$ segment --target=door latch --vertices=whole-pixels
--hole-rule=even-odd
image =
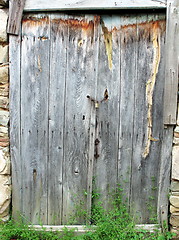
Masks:
[[[97,159],[99,156],[99,151],[98,146],[100,142],[98,138],[95,140],[95,152],[94,157]]]

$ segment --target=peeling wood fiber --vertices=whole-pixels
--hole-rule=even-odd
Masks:
[[[158,141],[158,140],[153,138],[152,133],[152,129],[153,121],[152,117],[153,103],[153,95],[156,82],[157,75],[159,67],[160,61],[161,52],[160,45],[160,32],[158,27],[158,23],[156,21],[153,26],[153,32],[151,38],[152,36],[153,49],[154,53],[153,59],[153,63],[151,75],[150,79],[147,81],[146,88],[147,107],[148,108],[147,113],[147,139],[145,149],[143,155],[144,159],[145,158],[149,155],[151,141]]]

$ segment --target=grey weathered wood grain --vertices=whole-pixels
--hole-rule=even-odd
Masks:
[[[101,15],[66,15],[59,13],[53,14],[30,14],[25,16],[23,21],[22,46],[20,40],[12,38],[11,56],[14,62],[11,63],[11,72],[12,80],[11,95],[17,109],[15,110],[11,101],[12,116],[11,120],[12,124],[11,131],[12,146],[11,150],[14,167],[15,185],[18,189],[14,193],[16,197],[14,203],[14,210],[18,209],[34,223],[39,223],[40,218],[43,223],[54,224],[66,224],[75,213],[76,205],[82,204],[80,208],[86,210],[90,213],[92,201],[92,187],[101,193],[101,199],[106,209],[110,193],[117,183],[121,184],[133,214],[138,222],[148,223],[163,202],[166,207],[167,201],[164,189],[168,189],[169,180],[169,169],[166,170],[168,158],[170,160],[172,130],[168,131],[170,137],[166,137],[167,133],[163,128],[163,112],[164,64],[165,56],[164,52],[165,36],[165,14],[153,14],[129,15],[125,14]],[[152,131],[148,132],[149,100],[146,89],[155,74],[155,85],[149,92],[152,100],[151,117]],[[77,216],[75,223],[85,223],[85,219]],[[108,94],[108,99],[101,101],[107,88]],[[144,158],[145,146],[149,146],[149,151]],[[92,101],[88,96],[99,102],[99,107]],[[152,213],[148,211],[149,203],[153,206]],[[21,187],[23,195],[17,195]],[[97,138],[99,141],[98,146],[94,145]],[[16,61],[16,57],[21,58],[21,62]],[[91,182],[95,178],[95,187]],[[161,183],[166,173],[167,178]],[[146,145],[149,136],[150,144]],[[21,77],[20,70],[15,70],[21,67]],[[168,148],[166,155],[164,150]]]
[[[168,195],[170,191],[170,182],[171,166],[173,138],[173,126],[169,126],[163,130],[163,142],[161,150],[160,163],[160,169],[158,183],[158,197],[157,210],[158,220],[162,225],[164,224],[160,221],[166,221],[167,224],[168,222],[168,206],[169,202],[168,199]]]
[[[21,89],[20,64],[21,57],[20,55],[21,41],[20,37],[10,36],[9,42],[10,42],[9,52],[10,70],[10,126],[10,151],[11,155],[12,173],[12,213],[15,219],[18,213],[22,211],[22,185],[23,175],[21,167],[21,148],[20,127],[21,123],[20,104],[20,87]]]
[[[156,188],[159,166],[159,162],[155,160],[160,157],[160,137],[162,134],[162,123],[161,125],[162,113],[158,110],[159,105],[162,106],[162,90],[163,85],[161,81],[163,68],[159,64],[161,60],[161,56],[160,55],[162,51],[161,46],[160,39],[162,28],[161,30],[160,22],[156,21],[155,16],[150,15],[148,16],[142,15],[138,18],[144,19],[142,24],[140,19],[137,27],[138,35],[137,72],[137,81],[135,85],[135,102],[134,125],[133,152],[132,174],[131,197],[131,211],[135,215],[138,222],[150,222],[150,219],[156,214],[156,191],[151,190]],[[156,124],[156,117],[160,115],[160,119]],[[158,71],[161,71],[160,78],[158,78]],[[153,87],[148,88],[152,83]],[[137,198],[140,194],[141,198]],[[155,118],[152,116],[155,114]]]
[[[38,223],[41,221],[47,224],[47,214],[48,178],[47,171],[48,149],[48,98],[49,76],[49,49],[50,43],[49,19],[47,15],[40,14],[34,16],[32,15],[26,16],[23,21],[22,34],[21,63],[21,139],[23,143],[21,147],[22,166],[23,176],[23,213],[25,217],[34,223]]]
[[[162,123],[163,121],[163,108],[161,107],[163,104],[163,95],[164,83],[162,80],[164,79],[165,59],[165,55],[164,51],[165,47],[165,14],[160,14],[156,15],[147,16],[149,21],[154,21],[153,27],[151,27],[150,35],[154,38],[151,41],[153,50],[151,76],[157,75],[153,79],[155,82],[153,89],[149,91],[152,96],[152,106],[151,113],[152,129],[150,139],[150,148],[149,157],[145,164],[145,168],[144,175],[141,177],[144,178],[144,187],[147,192],[147,197],[146,195],[145,201],[147,202],[147,206],[148,212],[145,217],[147,222],[154,223],[157,215],[157,205],[158,185],[159,177],[158,179],[160,168],[160,161],[155,159],[160,159],[161,153],[163,129]]]
[[[24,10],[27,11],[37,11],[41,10],[45,11],[45,10],[49,11],[50,10],[79,10],[100,9],[147,9],[162,8],[166,8],[166,0],[142,0],[144,1],[138,0],[134,0],[136,1],[130,0],[115,0],[117,1],[101,0],[102,1],[95,0],[91,1],[87,0],[80,1],[70,0],[65,1],[61,0],[44,1],[45,0],[26,0],[26,2]]]
[[[147,19],[146,15],[137,15],[137,37],[136,60],[136,70],[137,80],[135,84],[134,112],[134,116],[133,151],[133,157],[131,173],[131,187],[130,208],[131,212],[135,217],[137,219],[137,223],[143,222],[143,214],[141,210],[142,209],[143,199],[142,191],[143,187],[142,171],[144,168],[142,165],[142,152],[144,148],[144,142],[143,144],[144,139],[143,139],[146,133],[147,127],[145,120],[146,114],[147,116],[145,91],[146,83],[150,76],[150,72],[148,72],[149,60],[147,54],[147,40],[144,33],[147,25]],[[140,23],[142,18],[144,26],[138,24],[139,21]],[[137,197],[140,195],[140,198]]]
[[[100,21],[101,23],[99,35],[99,46],[98,69],[98,75],[97,96],[96,98],[99,102],[99,108],[95,110],[97,111],[96,126],[96,141],[100,142],[96,145],[97,151],[95,154],[100,156],[95,156],[94,163],[94,172],[95,186],[96,190],[100,192],[100,201],[102,201],[104,207],[107,209],[109,205],[110,194],[114,191],[117,183],[117,172],[118,140],[119,106],[120,72],[120,53],[118,49],[120,48],[119,32],[115,31],[115,29],[113,33],[113,16],[103,15]],[[115,25],[116,24],[120,27],[119,19],[116,19]],[[108,99],[105,99],[105,90],[108,94]]]
[[[163,145],[165,141],[164,132],[165,131],[163,127],[163,107],[159,107],[163,105],[164,80],[163,82],[165,71],[165,41],[166,27],[165,14],[160,14],[158,15],[154,15],[153,19],[158,21],[158,37],[159,35],[158,41],[160,45],[160,63],[156,79],[155,87],[153,95],[153,111],[152,115],[153,119],[152,130],[152,136],[154,140],[155,141],[151,141],[151,146],[150,159],[151,159],[147,166],[148,172],[154,173],[154,175],[151,175],[150,178],[154,176],[155,174],[155,181],[152,181],[151,186],[151,189],[148,189],[148,195],[153,197],[154,198],[153,203],[153,213],[150,215],[153,215],[157,213],[157,208],[158,203],[157,202],[159,190],[160,179],[159,174],[164,170],[160,168],[163,161],[162,157],[162,151]],[[168,187],[167,182],[165,182],[165,188],[167,189]],[[156,156],[158,156],[157,159],[161,159],[156,162]],[[170,170],[170,164],[168,161],[168,167]],[[151,180],[153,180],[148,178],[148,182],[151,182]],[[169,180],[168,183],[169,185]]]
[[[48,224],[56,224],[60,225],[62,216],[62,189],[63,179],[62,177],[64,149],[64,126],[65,92],[67,61],[67,44],[68,30],[67,26],[63,22],[68,18],[63,14],[51,14],[51,22],[50,26],[51,30],[50,45],[50,75],[49,98],[49,140],[48,138],[49,146],[48,178]]]
[[[177,0],[172,1],[168,0],[167,3],[167,20],[166,41],[166,58],[165,77],[165,81],[164,102],[164,124],[169,125],[176,124],[177,103],[178,91],[178,61],[179,48],[178,44],[179,40],[179,1]]]
[[[94,48],[94,17],[77,15],[69,15],[69,20],[67,23],[68,30],[67,61],[66,89],[65,108],[65,115],[64,138],[65,143],[64,147],[63,178],[63,222],[66,223],[70,220],[70,216],[74,216],[76,209],[76,205],[81,204],[80,209],[86,209],[86,198],[85,193],[87,190],[87,181],[89,150],[90,116],[92,104],[87,97],[86,95],[93,96],[94,92],[93,86],[94,82],[94,64],[93,60]],[[74,222],[80,223],[84,223],[84,217],[78,217]]]
[[[88,101],[88,105],[90,109],[90,120],[89,118],[90,123],[89,132],[88,130],[89,138],[89,143],[88,166],[88,170],[87,175],[88,173],[87,180],[87,201],[86,199],[88,218],[90,218],[91,217],[92,203],[93,198],[92,195],[94,184],[94,161],[95,149],[96,129],[96,112],[95,103],[90,101],[92,100],[90,98]],[[88,95],[94,99],[97,99],[97,90],[98,70],[98,65],[99,45],[99,36],[100,20],[100,16],[94,17],[94,21],[93,50],[93,54],[91,57],[92,64],[91,67],[91,72],[93,73],[91,81],[91,88],[89,93],[87,93],[91,95]],[[87,219],[88,223],[90,223],[90,219]]]
[[[12,0],[10,1],[9,12],[9,16],[7,29],[7,33],[15,35],[18,35],[21,25],[22,15],[25,3],[25,0]]]
[[[120,30],[121,37],[120,42],[121,40],[121,75],[120,100],[120,116],[119,139],[119,146],[118,169],[118,180],[121,186],[124,191],[123,192],[125,196],[124,198],[129,207],[130,195],[131,179],[131,175],[133,144],[134,119],[134,94],[135,84],[137,80],[136,66],[137,30],[136,22],[137,22],[135,15],[125,15],[121,17],[121,32]]]

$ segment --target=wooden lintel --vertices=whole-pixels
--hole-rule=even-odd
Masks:
[[[50,0],[52,1],[44,0],[26,0],[24,11],[45,11],[66,10],[83,10],[108,9],[149,9],[162,8],[166,8],[166,0],[99,0],[92,0],[94,1],[88,0],[79,1],[73,0],[65,0],[67,1],[61,0]]]
[[[167,20],[166,41],[166,55],[165,78],[164,99],[164,125],[175,125],[176,123],[177,106],[178,90],[178,68],[179,44],[178,46],[179,40],[179,0],[168,0],[167,5]]]
[[[25,3],[25,0],[11,0],[10,2],[9,13],[9,17],[7,29],[7,33],[14,35],[18,35],[20,29],[22,16]]]

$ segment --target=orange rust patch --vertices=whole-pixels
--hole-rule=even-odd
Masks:
[[[106,45],[106,52],[108,59],[108,65],[110,70],[112,70],[112,31],[109,31],[107,27],[105,25],[103,21],[101,21],[102,29],[104,37],[105,47]]]
[[[47,17],[38,18],[31,16],[27,17],[27,16],[23,18],[22,22],[23,24],[27,24],[29,26],[33,26],[38,25],[47,24],[49,23],[49,19],[47,15]]]
[[[162,32],[166,30],[165,29],[166,21],[164,20],[158,20],[156,21],[145,22],[139,23],[126,25],[122,25],[121,28],[121,29],[134,28],[135,28],[137,24],[137,26],[145,28],[147,30],[148,30],[154,26],[154,28],[158,27]]]
[[[80,20],[71,18],[69,19],[53,19],[52,21],[53,23],[66,25],[72,28],[80,28],[84,30],[86,30],[93,29],[94,27],[94,21],[92,21],[92,20],[88,22],[86,21],[84,20],[86,19]]]
[[[136,41],[144,40],[148,39],[147,40],[152,42],[152,37],[154,30],[155,32],[157,28],[159,33],[160,32],[161,35],[165,33],[166,25],[166,21],[164,20],[157,20],[159,21],[142,22],[144,23],[134,24],[124,25],[117,31],[121,31],[123,33],[122,37],[122,41],[125,43],[130,43],[135,40]],[[115,30],[116,32],[116,27]]]

